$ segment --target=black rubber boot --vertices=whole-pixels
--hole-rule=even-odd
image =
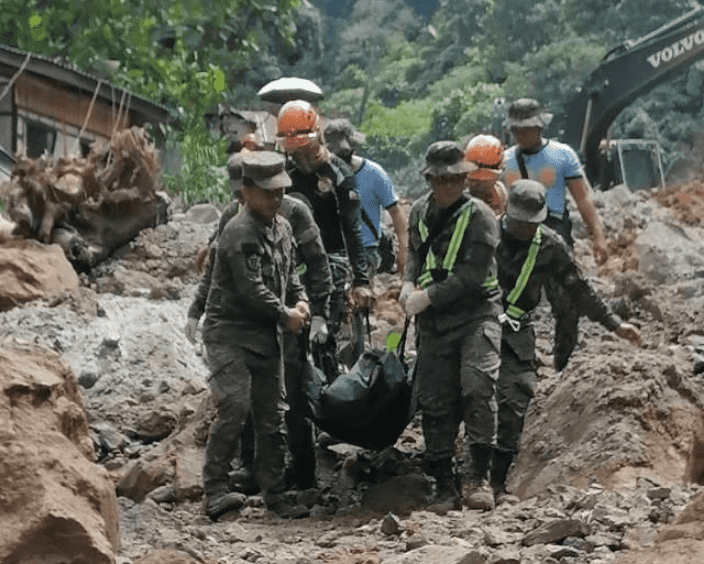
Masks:
[[[506,494],[505,485],[509,471],[515,457],[516,453],[498,450],[494,450],[492,461],[490,483],[496,500]]]
[[[461,509],[462,503],[460,495],[456,487],[451,458],[444,459],[427,462],[426,466],[428,474],[435,479],[436,484],[435,493],[432,503],[426,509],[442,516],[451,510]]]
[[[260,492],[260,488],[257,482],[254,470],[255,445],[255,441],[252,417],[250,412],[240,437],[240,456],[241,468],[229,473],[230,483],[230,488],[235,491],[247,495],[254,495]]]

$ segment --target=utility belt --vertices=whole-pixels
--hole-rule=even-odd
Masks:
[[[545,219],[543,223],[558,233],[568,245],[571,249],[573,247],[574,241],[571,234],[572,228],[572,222],[570,216],[569,211],[566,206],[564,212],[559,212],[549,209],[547,218]]]

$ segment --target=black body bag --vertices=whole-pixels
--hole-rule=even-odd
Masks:
[[[403,358],[409,319],[395,352],[366,351],[348,372],[329,383],[321,370],[315,366],[309,355],[305,366],[304,383],[308,399],[309,415],[317,426],[339,440],[368,449],[382,449],[394,444],[413,416],[412,403],[412,382]]]

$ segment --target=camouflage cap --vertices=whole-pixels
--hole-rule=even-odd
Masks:
[[[325,139],[327,141],[331,138],[343,136],[347,138],[350,142],[359,145],[365,142],[366,136],[355,129],[351,122],[345,118],[331,119],[325,127],[324,132]]]
[[[285,170],[285,159],[283,155],[272,151],[258,151],[241,153],[241,159],[243,167],[243,178],[248,179],[255,183],[259,187],[265,189],[273,189],[284,188],[290,186],[292,182]]]
[[[508,109],[507,118],[503,124],[508,127],[538,127],[543,128],[548,126],[552,119],[553,114],[541,110],[540,104],[537,100],[530,98],[521,98],[511,103]]]
[[[510,186],[506,211],[509,217],[513,219],[534,223],[540,223],[546,219],[548,212],[546,199],[545,188],[540,182],[528,179],[519,179]]]
[[[474,163],[468,161],[464,158],[464,154],[460,147],[453,141],[437,141],[429,146],[425,158],[426,165],[421,171],[422,176],[439,176],[455,174],[462,174],[475,170],[479,167]]]

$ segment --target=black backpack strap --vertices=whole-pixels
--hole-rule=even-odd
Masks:
[[[516,151],[516,156],[521,175],[523,179],[529,179],[529,177],[525,162],[521,148],[519,147]]]
[[[379,234],[373,223],[371,219],[362,205],[361,210],[362,219],[369,228],[377,242],[379,239]]]

